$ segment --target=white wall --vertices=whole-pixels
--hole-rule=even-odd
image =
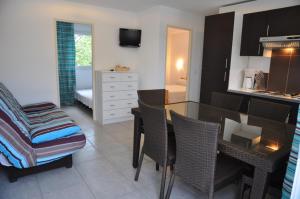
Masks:
[[[43,101],[51,101],[59,105],[57,69],[55,20],[62,20],[80,23],[88,23],[93,25],[93,41],[94,47],[93,52],[95,70],[107,69],[117,64],[130,66],[133,71],[139,72],[140,78],[140,88],[164,88],[165,78],[166,31],[168,25],[191,29],[193,33],[192,38],[191,72],[190,81],[191,82],[189,99],[197,101],[199,100],[202,55],[202,47],[204,18],[179,11],[175,9],[160,6],[138,13],[134,13],[113,9],[81,4],[73,3],[61,0],[0,0],[0,7],[0,81],[6,84],[9,89],[14,93],[16,97],[22,104],[33,103]],[[141,48],[121,48],[118,44],[118,32],[120,27],[133,28],[140,28],[143,30],[142,37],[142,44]]]
[[[164,88],[165,82],[165,75],[167,36],[167,27],[171,26],[189,29],[192,30],[192,47],[191,58],[189,94],[188,100],[199,101],[201,73],[202,57],[204,26],[204,16],[193,15],[174,9],[162,6],[158,6],[141,13],[139,14],[140,21],[140,25],[143,31],[142,46],[140,50],[140,63],[139,71],[143,80],[140,86],[143,89]]]
[[[0,0],[0,7],[0,81],[6,84],[9,89],[14,93],[19,101],[23,104],[32,103],[42,101],[51,101],[59,105],[56,73],[57,67],[56,60],[55,19],[94,24],[94,65],[95,69],[105,69],[116,64],[121,64],[131,66],[135,71],[137,64],[138,49],[121,48],[118,44],[118,29],[122,26],[132,28],[136,28],[138,24],[136,14],[117,10],[67,2],[56,0]]]
[[[273,1],[267,0],[259,0],[261,1],[256,1],[237,5],[220,8],[219,12],[223,13],[235,11],[235,17],[232,49],[231,64],[230,76],[229,83],[229,89],[240,89],[242,85],[243,77],[243,70],[246,68],[258,68],[264,71],[268,71],[270,66],[270,58],[262,57],[254,57],[240,56],[241,36],[242,32],[243,14],[256,12],[291,6],[298,5],[300,4],[300,0],[271,0]]]

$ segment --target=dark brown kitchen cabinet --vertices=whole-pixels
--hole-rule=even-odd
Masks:
[[[216,91],[221,92],[226,92],[228,87],[231,55],[233,34],[234,16],[234,12],[222,14],[207,16],[205,20],[204,45],[203,50],[202,74],[201,83],[200,101],[203,103],[210,103],[211,96],[212,92]]]
[[[243,20],[242,40],[240,55],[243,56],[262,56],[263,54],[263,49],[262,45],[259,41],[260,37],[264,37],[267,36],[267,13],[265,12],[259,12],[257,13],[249,14],[245,14]]]
[[[293,94],[295,94],[300,93],[300,56],[300,49],[295,49],[297,50],[294,50],[293,54],[291,57],[289,72],[289,76],[288,77],[286,93]]]
[[[263,56],[263,49],[261,44],[259,41],[260,37],[271,36],[279,36],[296,35],[300,35],[300,27],[299,23],[300,19],[300,6],[293,6],[295,7],[290,7],[273,10],[268,11],[245,14],[243,20],[243,25],[240,56]]]
[[[295,7],[291,7],[273,10],[267,12],[268,17],[269,35],[269,36],[273,36],[294,35],[299,35],[300,33],[300,6],[293,6]]]
[[[286,84],[288,76],[290,59],[290,55],[289,53],[285,53],[283,49],[279,49],[277,50],[273,50],[272,55],[270,67],[269,77],[268,82],[268,86],[267,90],[275,92],[284,93],[285,93],[286,89]]]

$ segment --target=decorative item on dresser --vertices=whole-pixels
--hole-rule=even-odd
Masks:
[[[129,120],[133,119],[131,112],[131,108],[138,106],[137,101],[138,77],[137,73],[127,72],[118,72],[100,71],[96,71],[96,101],[96,119],[102,124],[107,124],[112,123]]]

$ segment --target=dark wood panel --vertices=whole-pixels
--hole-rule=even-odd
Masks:
[[[268,16],[269,32],[269,36],[275,36],[292,35],[296,35],[300,34],[300,24],[299,26],[300,20],[300,6],[293,6],[295,7],[290,7],[279,9],[268,11]]]
[[[273,52],[271,60],[270,70],[268,84],[268,90],[271,91],[285,93],[286,87],[287,78],[288,74],[290,59],[290,55],[285,53],[283,50],[273,50]]]
[[[300,93],[300,56],[296,55],[297,56],[292,56],[291,59],[289,71],[289,74],[287,84],[287,89],[286,93],[293,94]],[[299,55],[299,52],[300,50],[297,50]]]
[[[202,69],[201,88],[200,101],[204,103],[209,103],[210,101],[212,91],[226,92],[228,85],[228,78],[229,74],[231,53],[233,32],[234,16],[234,12],[230,13],[222,14],[217,15],[207,16],[205,20],[205,28],[204,39],[203,56]]]
[[[300,19],[300,6],[289,7],[261,12],[246,14],[244,16],[243,22],[243,26],[240,56],[263,56],[263,50],[258,38],[265,36],[275,36],[296,35],[300,35],[300,27],[299,23]]]
[[[243,28],[242,33],[241,48],[240,55],[243,56],[262,56],[263,54],[263,49],[262,45],[259,41],[260,37],[264,37],[267,36],[267,12],[257,12],[259,13],[245,14],[243,20]]]

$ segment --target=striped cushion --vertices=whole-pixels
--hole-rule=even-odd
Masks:
[[[34,147],[37,159],[37,165],[41,165],[57,159],[62,158],[68,155],[72,154],[76,151],[84,147],[86,143],[86,139],[84,135],[85,134],[79,133],[67,137],[48,142],[46,142],[41,144],[37,144],[33,145]]]
[[[292,192],[295,175],[297,163],[299,161],[298,158],[300,142],[300,108],[299,106],[298,113],[298,117],[296,130],[294,135],[294,139],[293,141],[289,159],[288,166],[286,171],[286,175],[284,180],[282,194],[282,199],[287,199],[291,198],[291,194]]]
[[[10,103],[14,105],[18,110],[21,110],[22,108],[22,106],[21,106],[13,95],[7,88],[4,84],[0,82],[0,91],[9,99]]]
[[[9,108],[6,102],[0,98],[0,108],[10,119],[14,124],[15,125],[17,126],[20,131],[24,135],[29,139],[31,138],[31,136],[27,128],[22,121],[21,122],[17,115],[15,115],[13,111]]]
[[[77,133],[81,131],[80,127],[70,120],[66,120],[62,121],[49,123],[45,125],[41,125],[30,132],[31,134],[31,142],[35,144],[50,141],[68,136]]]
[[[38,103],[27,105],[22,107],[23,111],[27,114],[39,113],[45,111],[46,111],[57,108],[58,107],[54,104],[50,102],[41,102],[43,103]]]
[[[30,167],[35,166],[36,162],[35,154],[33,149],[31,145],[31,140],[27,137],[26,137],[22,131],[5,111],[1,108],[0,109],[0,151],[13,166],[17,168],[26,168]]]
[[[77,126],[75,122],[64,112],[57,108],[53,109],[51,109],[47,111],[43,111],[38,113],[34,113],[28,114],[28,117],[30,121],[31,125],[31,130],[30,132],[32,143],[36,144],[57,139],[77,133],[81,130],[79,126]]]
[[[30,125],[29,120],[26,115],[24,111],[23,111],[21,106],[20,105],[14,97],[5,86],[1,83],[0,84],[0,98],[6,105],[19,121],[21,121],[23,124],[27,129],[28,130],[30,130]]]

